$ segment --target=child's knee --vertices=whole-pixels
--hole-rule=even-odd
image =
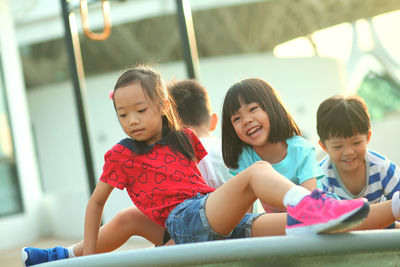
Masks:
[[[258,161],[256,162],[249,167],[253,169],[252,170],[257,172],[259,171],[266,172],[264,171],[269,171],[273,170],[272,166],[269,162],[263,161]]]
[[[129,209],[125,209],[117,213],[117,214],[115,217],[115,219],[117,223],[120,227],[128,226],[129,228],[132,224],[132,222],[134,222],[138,220],[142,214],[141,211],[136,208],[127,208]]]

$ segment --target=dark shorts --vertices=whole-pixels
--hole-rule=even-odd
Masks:
[[[394,226],[396,226],[395,222],[393,223],[387,227],[385,228],[388,229],[395,229],[396,227]]]
[[[172,210],[167,219],[165,225],[172,239],[178,244],[217,240],[241,238],[250,237],[252,225],[255,219],[259,217],[261,214],[250,213],[246,214],[243,218],[230,234],[224,235],[217,233],[213,230],[211,228],[206,217],[204,208],[206,199],[207,199],[208,195],[197,194],[195,197],[186,200]]]

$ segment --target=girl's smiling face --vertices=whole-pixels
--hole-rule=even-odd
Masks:
[[[246,104],[240,100],[240,107],[231,117],[231,122],[234,129],[236,133],[240,140],[249,145],[253,147],[262,146],[266,144],[267,142],[270,129],[270,124],[269,117],[266,111],[263,110],[257,102],[253,102]]]
[[[134,82],[115,90],[114,97],[115,108],[118,116],[119,121],[125,133],[130,137],[138,141],[143,141],[149,144],[153,144],[162,138],[162,118],[163,114],[160,107],[159,107],[154,103],[145,95],[144,91],[139,82]]]

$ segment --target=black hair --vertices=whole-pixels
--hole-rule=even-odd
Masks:
[[[178,113],[182,120],[185,125],[190,126],[199,126],[209,122],[211,113],[211,106],[207,90],[204,86],[200,84],[197,80],[191,79],[186,79],[188,80],[175,81],[171,83],[167,86],[169,92],[176,104]]]
[[[370,122],[370,118],[367,106],[364,100],[358,96],[350,96],[346,97],[342,95],[335,95],[323,101],[320,105],[317,112],[317,132],[320,139],[323,143],[332,137],[345,138],[351,137],[357,134],[368,134],[371,126]]]
[[[177,113],[174,101],[169,97],[168,92],[165,88],[160,73],[159,73],[148,66],[142,65],[138,65],[138,66],[125,70],[119,77],[114,87],[114,92],[120,88],[124,87],[137,82],[140,84],[146,96],[153,102],[160,107],[162,108],[167,99],[171,104],[165,110],[162,120],[162,136],[166,137],[170,140],[172,149],[179,152],[189,159],[194,159],[195,157],[193,146],[188,136],[182,131],[183,125]],[[115,108],[115,101],[114,106]]]
[[[295,135],[301,135],[299,128],[292,117],[286,109],[283,103],[275,90],[264,80],[257,78],[249,78],[238,82],[229,88],[224,100],[222,114],[222,152],[224,161],[227,166],[231,168],[238,168],[238,159],[243,147],[248,145],[239,139],[233,127],[231,120],[231,116],[235,114],[241,105],[241,101],[246,104],[255,102],[259,104],[262,109],[267,113],[270,121],[270,130],[267,141],[271,143],[277,143],[285,140]]]

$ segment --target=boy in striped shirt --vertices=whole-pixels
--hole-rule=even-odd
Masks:
[[[328,154],[320,163],[325,175],[320,181],[324,189],[332,191],[341,199],[351,199],[363,197],[371,204],[393,199],[392,204],[392,211],[394,216],[398,221],[400,218],[400,202],[399,198],[400,182],[400,171],[399,167],[385,157],[378,153],[367,149],[371,134],[370,118],[366,104],[363,99],[357,96],[352,96],[346,97],[337,95],[329,98],[322,102],[319,107],[317,113],[317,131],[320,139],[319,143],[324,151]]]

